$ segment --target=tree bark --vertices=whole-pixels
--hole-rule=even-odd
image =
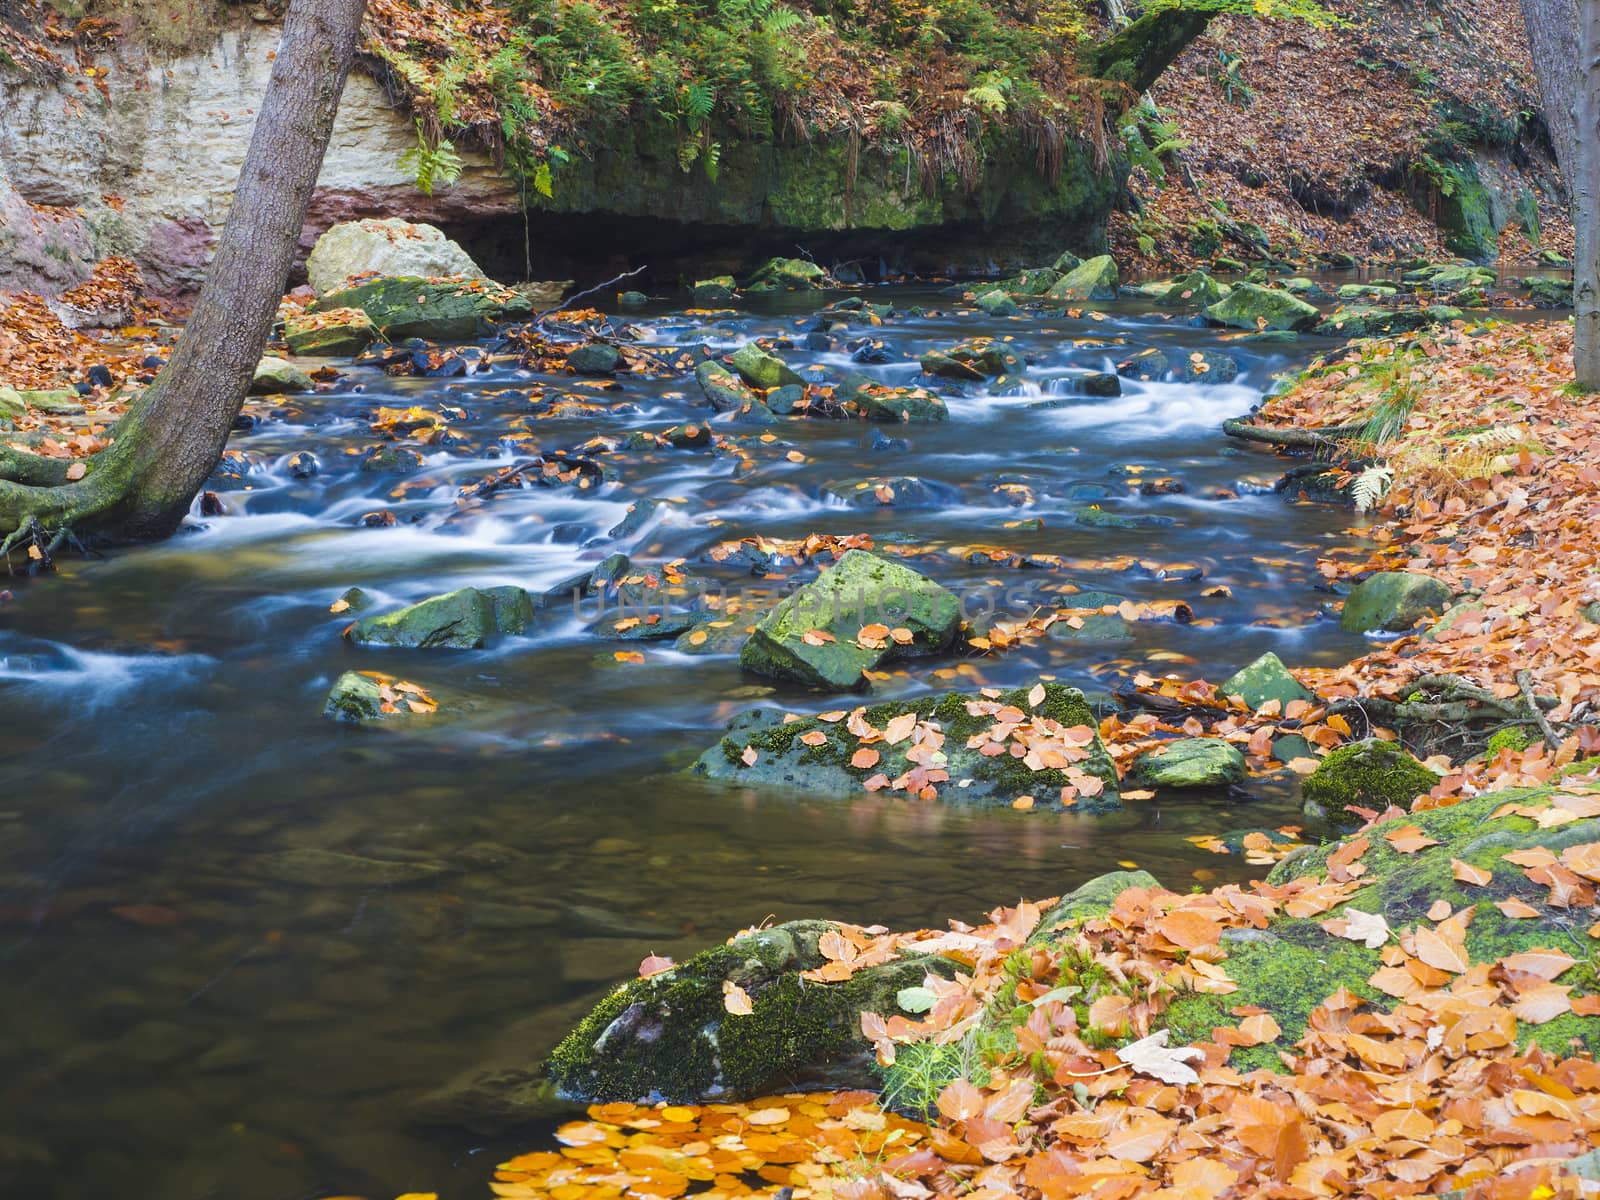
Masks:
[[[1576,384],[1585,391],[1600,390],[1600,0],[1585,0],[1580,7],[1581,23],[1576,67],[1569,72],[1577,78],[1577,95],[1571,112],[1573,128],[1572,168],[1567,173],[1572,197],[1572,214],[1575,236],[1574,271],[1575,330],[1573,355]]]
[[[3,544],[7,548],[36,521],[48,531],[66,528],[100,541],[127,541],[166,536],[176,529],[221,456],[234,420],[241,410],[280,303],[345,84],[355,58],[366,0],[291,0],[268,85],[217,250],[196,305],[166,367],[115,428],[113,447],[86,461],[87,473],[80,481],[60,483],[54,469],[15,453],[0,457],[0,532],[15,531]]]
[[[1544,115],[1559,166],[1570,177],[1575,164],[1576,132],[1573,111],[1578,97],[1580,72],[1575,65],[1579,62],[1579,0],[1520,0],[1533,63],[1542,98]]]

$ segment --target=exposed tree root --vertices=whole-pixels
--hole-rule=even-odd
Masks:
[[[1317,429],[1305,429],[1294,427],[1273,427],[1254,424],[1249,418],[1231,418],[1223,422],[1223,430],[1226,435],[1240,439],[1284,448],[1325,449],[1340,439],[1357,435],[1365,426],[1358,424],[1333,426]]]

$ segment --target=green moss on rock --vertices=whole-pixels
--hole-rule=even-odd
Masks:
[[[1386,631],[1404,633],[1426,618],[1437,618],[1454,602],[1454,594],[1449,586],[1434,577],[1412,572],[1378,572],[1358,584],[1346,600],[1341,615],[1341,628],[1350,632]]]
[[[855,973],[848,981],[832,984],[801,981],[800,974],[826,962],[817,943],[834,926],[824,921],[799,921],[752,933],[705,951],[665,973],[625,983],[604,999],[552,1053],[546,1070],[562,1096],[583,1101],[690,1102],[709,1099],[746,1099],[765,1092],[805,1087],[875,1087],[870,1069],[871,1049],[860,1034],[860,1012],[894,1013],[899,990],[921,984],[929,972],[950,978],[957,964],[933,956],[913,956]],[[724,984],[741,987],[751,999],[753,1012],[743,1017],[726,1012]]]
[[[1304,800],[1332,820],[1350,820],[1345,808],[1352,805],[1381,811],[1392,805],[1408,807],[1417,796],[1426,794],[1438,783],[1438,776],[1394,743],[1369,739],[1333,750],[1301,784]]]

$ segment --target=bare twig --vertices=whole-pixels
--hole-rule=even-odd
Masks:
[[[1553,750],[1558,750],[1562,740],[1553,728],[1544,714],[1533,692],[1531,674],[1526,670],[1519,670],[1515,677],[1529,711],[1548,745]]]
[[[601,283],[565,299],[555,307],[539,313],[533,319],[534,323],[541,323],[548,317],[571,306],[575,301],[595,294],[642,273],[648,269],[648,265],[643,265],[638,268]]]

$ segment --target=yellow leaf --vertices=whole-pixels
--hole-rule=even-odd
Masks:
[[[729,980],[724,980],[723,985],[724,998],[723,1004],[726,1011],[731,1015],[744,1016],[753,1015],[753,1006],[751,998],[743,988]]]

